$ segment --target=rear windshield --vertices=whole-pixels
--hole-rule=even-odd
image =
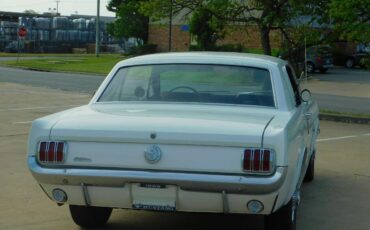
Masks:
[[[117,72],[100,97],[99,102],[151,101],[162,102],[176,102],[209,103],[237,104],[274,107],[274,101],[270,74],[268,70],[259,68],[235,66],[213,65],[187,64],[166,64],[164,65],[146,65],[121,68]]]

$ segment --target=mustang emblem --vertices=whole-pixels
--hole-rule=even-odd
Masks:
[[[155,163],[159,162],[161,158],[162,152],[159,146],[155,145],[153,145],[149,147],[148,150],[145,151],[144,154],[145,159],[150,163]]]

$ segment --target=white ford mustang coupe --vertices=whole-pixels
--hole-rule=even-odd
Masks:
[[[88,105],[61,112],[35,120],[30,131],[28,151],[28,165],[32,174],[48,197],[59,205],[68,204],[74,222],[83,227],[94,227],[106,224],[113,209],[134,209],[158,211],[201,212],[233,214],[256,214],[264,216],[266,229],[295,229],[296,213],[300,197],[300,188],[303,181],[311,181],[314,176],[314,165],[317,136],[319,132],[318,105],[310,99],[309,90],[301,91],[293,70],[287,62],[270,56],[227,53],[216,53],[196,52],[147,55],[124,60],[116,65],[102,84]]]

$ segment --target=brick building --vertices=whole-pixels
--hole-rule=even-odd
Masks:
[[[258,29],[256,25],[251,25],[247,27],[243,25],[239,26],[232,25],[234,26],[226,26],[226,35],[224,39],[218,41],[218,45],[232,44],[237,45],[239,44],[246,48],[262,48],[260,40],[260,34]],[[189,32],[189,27],[186,22],[187,21],[184,13],[174,16],[172,23],[172,51],[188,51],[191,44],[197,44]],[[157,45],[157,50],[160,52],[164,52],[168,51],[169,43],[169,27],[168,18],[160,21],[154,22],[149,23],[149,43]],[[270,36],[271,44],[272,48],[280,48],[282,40],[282,36],[280,32],[276,31],[271,31]]]

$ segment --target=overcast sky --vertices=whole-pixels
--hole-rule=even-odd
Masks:
[[[49,8],[53,9],[57,7],[56,0],[0,0],[0,11],[22,12],[30,9],[34,10],[39,13],[48,12]],[[59,12],[64,15],[76,14],[76,10],[79,14],[86,15],[96,15],[97,0],[59,0]],[[100,0],[101,8],[99,13],[103,16],[114,16],[114,13],[110,12],[106,10],[106,6],[109,0]]]

